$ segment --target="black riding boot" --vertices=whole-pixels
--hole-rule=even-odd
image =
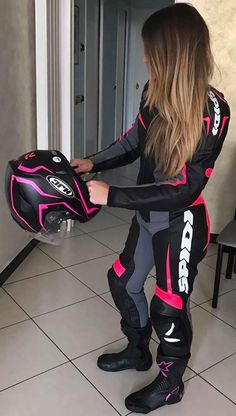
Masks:
[[[142,328],[133,328],[128,325],[122,318],[121,321],[121,329],[123,333],[127,336],[129,342],[127,347],[123,351],[116,353],[104,354],[98,357],[97,363],[98,367],[105,371],[109,371],[113,372],[128,369],[135,369],[138,371],[143,371],[147,370],[151,367],[152,363],[152,356],[149,349],[149,344],[151,336],[152,330],[152,324],[149,318],[146,326]]]
[[[184,392],[184,385],[182,379],[182,377],[187,366],[190,355],[181,358],[164,356],[159,353],[157,355],[157,363],[160,369],[159,374],[153,382],[142,389],[129,395],[125,400],[126,407],[131,411],[139,413],[149,413],[149,412],[165,405],[173,404],[178,402],[182,399]]]

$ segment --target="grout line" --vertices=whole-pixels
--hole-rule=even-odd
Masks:
[[[79,371],[82,376],[87,380],[100,395],[104,398],[117,413],[119,416],[123,416],[122,415],[113,405],[103,394],[88,378],[71,360],[70,362],[74,367],[77,371]]]
[[[68,271],[68,270],[70,267],[74,267],[74,266],[82,264],[87,263],[91,261],[96,260],[110,256],[114,255],[115,254],[117,253],[115,252],[111,253],[110,253],[103,256],[94,258],[87,260],[84,261],[79,263],[73,264],[70,266],[65,266],[61,268],[63,268]]]
[[[120,416],[122,416],[109,401],[96,387],[82,372],[82,371],[78,369],[78,368],[64,352],[49,336],[37,323],[34,319],[30,317],[28,313],[14,300],[11,295],[9,295],[14,301],[26,314],[30,319],[37,327],[53,344],[61,353],[68,361],[66,362],[70,362],[83,376],[97,391],[113,408]],[[23,382],[22,380],[19,384]],[[4,288],[3,289],[5,292]]]
[[[0,328],[0,331],[13,326],[27,321],[31,319],[28,318],[20,321],[18,321],[13,323]]]
[[[120,338],[116,340],[106,344],[101,347],[96,348],[88,352],[71,359],[71,361],[74,361],[79,359],[89,354],[99,350],[105,347],[109,346],[122,340],[126,338],[127,337],[124,337]]]
[[[4,283],[4,285],[2,287],[8,286],[16,283],[31,279],[37,277],[43,276],[43,275],[51,273],[55,271],[55,272],[63,269],[62,265],[60,268],[41,273],[27,277],[14,281],[6,283]]]
[[[18,386],[18,385],[28,381],[39,376],[44,374],[57,368],[65,365],[69,363],[69,361],[62,363],[56,366],[50,368],[46,370],[32,376],[22,380],[20,382],[14,383],[14,384],[7,387],[1,390],[0,389],[0,393],[5,391],[11,388]]]
[[[197,305],[199,308],[208,313],[220,321],[224,323],[230,327],[231,328],[235,330],[236,330],[236,328],[234,327],[230,324],[222,319],[215,315],[211,312],[205,309],[200,305]]]
[[[113,217],[116,219],[119,219],[121,222],[121,224],[120,224],[105,226],[105,228],[98,229],[98,230],[89,231],[85,231],[82,233],[90,235],[90,233],[101,232],[99,231],[109,230],[111,228],[120,227],[118,226],[126,225],[126,222],[123,220],[117,217]],[[111,215],[107,211],[106,214]],[[67,238],[70,238],[75,237],[73,236],[69,237]]]
[[[236,352],[233,353],[225,357],[216,363],[215,363],[203,370],[196,374],[200,375],[205,372],[212,368],[213,367],[214,367],[224,361],[236,354]]]
[[[64,264],[64,266],[60,264],[57,262],[60,266],[60,268],[66,269],[70,267],[77,266],[75,265],[81,264],[94,260],[98,259],[111,255],[115,253],[114,250],[110,249],[113,252],[104,255],[102,256],[96,257],[80,262],[75,263],[70,265],[65,266]],[[56,261],[47,253],[43,253],[46,254],[50,259]],[[102,243],[99,244],[103,245]],[[109,247],[104,246],[107,248]]]
[[[88,300],[93,299],[97,297],[97,295],[94,295],[88,298],[84,299],[83,299],[79,301],[77,301],[67,305],[65,305],[61,307],[48,311],[41,314],[35,315],[32,316],[32,319],[35,319],[40,317],[46,315],[53,313],[66,308],[69,307],[73,306]]]
[[[233,291],[236,291],[236,288],[231,288],[233,289],[230,289],[223,293],[220,293],[218,296],[218,298],[222,297],[227,294],[228,294]],[[206,303],[212,301],[213,298],[209,298],[211,299],[205,300],[202,302],[198,304],[195,305],[199,306],[204,305]]]
[[[227,399],[233,404],[236,405],[236,402],[235,402],[227,396],[221,391],[207,380],[203,378],[199,373],[198,375],[199,377],[212,387],[219,393]]]

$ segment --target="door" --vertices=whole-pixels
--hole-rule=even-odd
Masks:
[[[100,83],[99,124],[99,148],[103,148],[107,146],[121,134],[123,129],[124,88],[125,76],[126,35],[127,17],[129,6],[125,0],[103,0],[101,4],[100,48]]]
[[[85,34],[85,0],[75,0],[74,3],[74,107],[74,156],[81,157],[85,156],[85,150],[86,152],[85,143],[85,92]]]
[[[144,51],[143,48],[143,44],[141,36],[141,32],[143,24],[148,17],[156,11],[156,9],[144,8],[131,8],[130,27],[129,48],[128,59],[128,80],[126,106],[126,129],[130,127],[134,120],[138,112],[142,90],[144,86],[148,79],[148,75],[147,73],[146,66],[143,62]]]

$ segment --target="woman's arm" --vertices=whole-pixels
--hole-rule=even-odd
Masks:
[[[103,171],[108,169],[112,169],[118,167],[131,163],[135,160],[140,156],[140,151],[138,133],[139,123],[140,123],[138,115],[135,121],[132,125],[130,129],[123,135],[122,135],[114,142],[101,151],[92,155],[87,156],[86,159],[90,159],[92,161],[93,165],[91,172]]]
[[[108,206],[120,207],[137,210],[142,209],[165,211],[177,210],[190,205],[196,200],[205,186],[209,178],[217,158],[220,152],[227,133],[230,115],[229,107],[225,105],[221,115],[221,121],[216,130],[216,119],[213,112],[208,134],[203,140],[203,144],[195,154],[191,162],[187,162],[178,176],[175,180],[167,181],[161,184],[155,183],[126,187],[110,186],[108,196]]]

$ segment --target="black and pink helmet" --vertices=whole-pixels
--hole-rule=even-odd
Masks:
[[[29,153],[25,154],[14,160],[9,161],[6,173],[6,195],[12,217],[22,228],[32,233],[39,234],[54,234],[58,232],[62,223],[69,219],[73,219],[82,222],[88,221],[98,213],[101,207],[93,204],[89,200],[89,194],[86,184],[76,173],[64,155],[58,151],[41,150],[37,150]]]

